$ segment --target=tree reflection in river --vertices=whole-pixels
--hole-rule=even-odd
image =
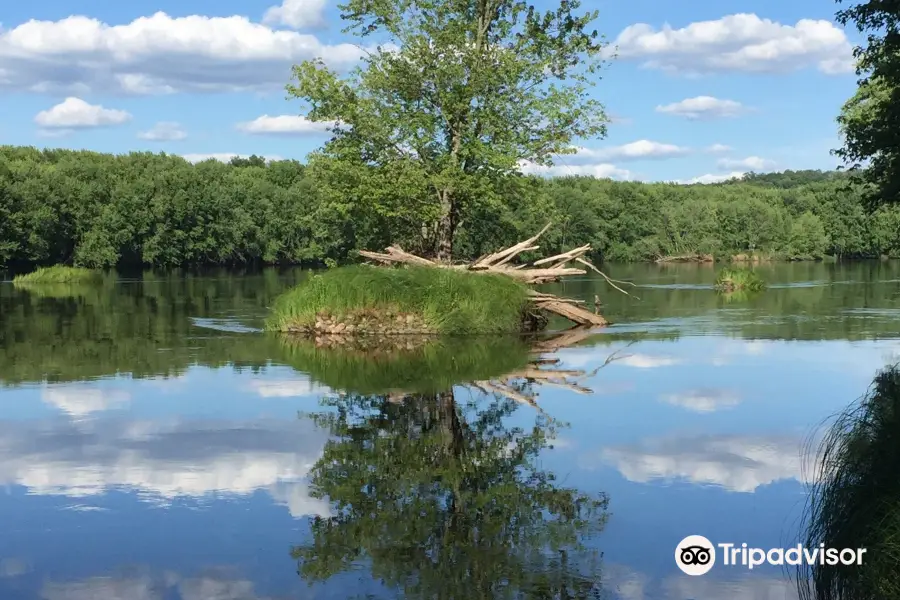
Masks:
[[[506,423],[526,398],[533,398],[534,378],[503,379],[507,393],[480,394],[471,387],[458,387],[437,393],[368,395],[342,394],[324,401],[330,409],[313,417],[334,436],[311,471],[311,495],[333,501],[337,516],[313,520],[310,543],[293,549],[300,575],[312,584],[364,564],[389,588],[408,598],[598,598],[601,592],[599,554],[585,543],[605,526],[608,501],[606,495],[590,496],[558,484],[553,474],[541,469],[538,454],[551,446],[558,429],[564,425],[537,411],[531,427],[516,427]]]

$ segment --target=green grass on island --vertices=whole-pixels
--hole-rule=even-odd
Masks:
[[[715,290],[722,292],[755,292],[764,290],[766,286],[765,282],[761,279],[757,273],[749,269],[723,268],[718,274],[715,283]]]
[[[380,349],[372,348],[361,350],[350,345],[327,348],[317,347],[313,340],[305,336],[278,336],[280,346],[279,361],[309,374],[312,380],[337,391],[362,394],[413,393],[435,393],[450,390],[452,386],[499,377],[526,366],[530,357],[530,346],[518,335],[505,335],[470,337],[434,336],[408,349],[385,346]]]
[[[13,284],[77,284],[99,281],[102,277],[101,271],[77,267],[71,267],[60,265],[39,268],[32,272],[14,277]]]
[[[333,269],[314,275],[276,299],[265,328],[275,331],[307,331],[315,325],[318,317],[324,314],[339,320],[362,313],[416,315],[433,333],[454,335],[520,332],[522,325],[522,316],[528,304],[528,288],[506,276],[427,267],[390,268],[357,265]]]

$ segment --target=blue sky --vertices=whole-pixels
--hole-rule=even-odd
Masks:
[[[300,116],[301,104],[284,99],[292,64],[318,55],[337,68],[352,65],[359,52],[354,39],[343,34],[335,0],[259,0],[204,2],[194,0],[116,3],[98,0],[5,3],[0,34],[0,144],[82,148],[111,152],[138,150],[162,151],[191,157],[259,154],[301,160],[326,138]],[[618,47],[619,57],[610,64],[593,92],[614,118],[606,139],[583,140],[579,154],[562,157],[546,174],[587,174],[645,180],[714,181],[740,172],[835,167],[838,163],[828,152],[840,143],[834,118],[855,87],[851,50],[859,35],[833,24],[836,5],[828,0],[741,0],[660,2],[656,0],[616,1],[585,1],[583,8],[601,11],[595,27]]]

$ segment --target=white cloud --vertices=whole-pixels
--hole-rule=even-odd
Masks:
[[[329,392],[329,388],[316,384],[308,379],[289,379],[283,380],[261,379],[251,381],[248,387],[262,397],[266,398],[289,397],[301,397],[319,395]]]
[[[603,449],[599,456],[601,462],[615,466],[626,479],[635,482],[645,483],[657,480],[684,480],[696,484],[714,484],[735,492],[752,492],[759,487],[779,480],[792,479],[802,481],[801,457],[802,441],[791,437],[703,436],[694,438],[667,438],[647,441],[632,445]],[[583,458],[585,465],[590,467],[599,457],[589,455]]]
[[[660,105],[655,108],[657,112],[685,117],[692,120],[731,117],[737,116],[747,109],[739,102],[725,99],[720,99],[710,96],[697,96],[666,105]]]
[[[212,159],[227,163],[236,157],[241,158],[248,158],[252,155],[233,153],[190,153],[180,155],[189,162],[196,163]],[[276,155],[266,155],[262,157],[267,161],[276,161],[283,160],[283,157]]]
[[[520,162],[520,168],[526,173],[548,176],[566,176],[578,175],[621,180],[638,180],[643,178],[634,172],[617,166],[612,162],[619,161],[629,161],[645,159],[664,159],[684,156],[691,152],[689,148],[647,140],[640,140],[623,145],[600,148],[574,147],[575,153],[555,156],[553,166],[537,165],[527,161]]]
[[[106,418],[75,424],[65,421],[22,424],[0,422],[0,485],[19,485],[38,495],[62,495],[73,498],[84,498],[103,494],[113,489],[123,489],[136,492],[147,501],[165,503],[179,497],[246,496],[265,489],[277,503],[287,507],[293,516],[330,514],[329,502],[309,497],[306,481],[310,468],[320,456],[328,435],[307,420],[242,422],[204,421],[178,423],[115,420]]]
[[[799,596],[794,582],[787,578],[757,577],[747,577],[725,578],[718,570],[704,577],[686,577],[680,574],[666,577],[662,579],[653,577],[622,564],[611,563],[604,566],[604,575],[610,588],[615,590],[615,595],[622,600],[682,600],[686,598],[727,598],[731,600],[798,600]]]
[[[290,80],[290,65],[320,56],[333,68],[344,69],[357,62],[365,51],[351,43],[326,45],[312,35],[271,28],[242,16],[212,17],[197,15],[174,17],[158,12],[150,16],[138,18],[127,24],[113,25],[83,16],[72,16],[56,21],[30,21],[0,32],[0,88],[32,91],[82,93],[88,90],[112,91],[140,94],[197,91],[276,90]]]
[[[703,413],[713,412],[725,408],[730,408],[739,404],[741,400],[740,396],[732,390],[712,388],[702,388],[679,393],[665,395],[661,397],[664,402],[696,412]]]
[[[173,122],[157,122],[152,129],[138,133],[138,138],[150,141],[179,141],[187,138],[187,134],[181,127],[179,123]]]
[[[326,133],[336,124],[332,122],[311,121],[304,116],[288,115],[272,116],[264,115],[252,121],[239,123],[236,129],[251,134],[274,134],[305,135]]]
[[[637,368],[654,368],[667,366],[671,366],[681,363],[679,359],[667,356],[660,356],[638,353],[626,355],[616,361],[616,364]]]
[[[731,600],[800,600],[796,584],[789,578],[757,577],[726,579],[721,579],[706,577],[675,577],[666,577],[662,586],[665,591],[656,597],[671,600],[687,598],[727,598]]]
[[[730,15],[714,20],[695,22],[677,30],[666,23],[660,30],[643,22],[625,28],[610,47],[610,52],[615,48],[620,59],[642,60],[645,67],[683,74],[699,74],[717,72],[788,72],[813,65],[825,74],[853,73],[854,67],[851,44],[843,31],[829,20],[802,19],[793,25],[786,25],[751,14],[744,13]]]
[[[121,573],[66,582],[44,581],[40,597],[45,600],[161,600],[165,598],[177,598],[181,600],[272,600],[269,596],[259,595],[255,590],[254,582],[244,579],[229,578],[229,570],[224,568],[207,569],[209,573],[201,577],[185,577],[170,571],[158,574],[145,567],[134,567]]]
[[[9,578],[16,577],[28,573],[31,569],[29,565],[25,560],[18,558],[5,558],[0,561],[0,578]]]
[[[705,149],[706,152],[716,154],[720,154],[729,152],[733,149],[731,147],[723,144],[716,143],[709,146]]]
[[[124,407],[130,402],[130,394],[120,390],[109,390],[79,386],[47,386],[42,389],[41,394],[42,401],[53,406],[73,418],[82,418],[93,413]]]
[[[133,116],[126,111],[106,108],[101,105],[92,105],[77,97],[68,97],[63,101],[47,110],[41,111],[34,118],[35,123],[44,129],[72,129],[91,128],[120,125],[129,121]]]
[[[580,147],[576,149],[576,153],[572,155],[563,155],[561,159],[571,163],[601,161],[619,161],[649,159],[664,159],[684,156],[690,153],[690,149],[672,144],[658,142],[647,140],[639,140],[627,144],[605,148],[595,149]]]
[[[563,176],[590,176],[598,178],[607,178],[619,180],[632,180],[639,179],[637,175],[629,170],[620,168],[608,163],[586,164],[578,165],[556,164],[549,166],[539,165],[522,160],[520,167],[523,173],[552,177]]]
[[[685,180],[677,180],[673,182],[675,183],[687,185],[698,184],[710,184],[721,183],[733,179],[742,179],[747,173],[743,171],[734,171],[726,174],[706,174]]]
[[[772,170],[777,164],[775,161],[755,156],[751,156],[743,159],[739,159],[723,158],[717,161],[717,165],[723,169],[742,169],[756,171]]]
[[[324,10],[325,6],[325,0],[283,0],[281,5],[271,7],[264,13],[263,22],[267,24],[281,24],[296,29],[317,29],[325,26]]]
[[[147,575],[128,578],[118,577],[94,577],[78,581],[62,583],[48,581],[43,584],[40,597],[45,600],[163,600],[163,590],[159,589],[158,583]]]

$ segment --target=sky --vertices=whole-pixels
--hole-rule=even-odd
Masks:
[[[106,152],[151,151],[182,155],[192,161],[252,154],[301,160],[328,138],[321,125],[304,119],[301,102],[285,98],[292,65],[317,56],[336,69],[348,70],[360,58],[362,41],[343,33],[336,0],[217,0],[132,0],[123,4],[99,0],[39,0],[35,2],[5,2],[0,20],[0,144],[77,148]],[[840,163],[829,151],[841,145],[835,118],[856,87],[851,49],[861,36],[834,23],[837,6],[829,0],[681,0],[677,2],[585,0],[582,9],[600,11],[595,26],[616,52],[591,93],[604,104],[611,119],[605,139],[578,140],[578,153],[557,158],[553,167],[529,170],[549,176],[580,174],[626,180],[712,183],[748,172],[835,168]]]

